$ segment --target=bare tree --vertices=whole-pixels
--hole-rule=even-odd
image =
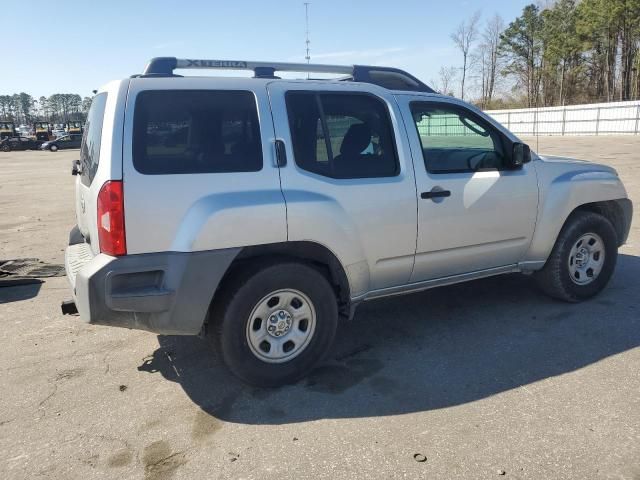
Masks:
[[[479,66],[481,82],[481,108],[487,108],[493,97],[500,68],[499,65],[500,57],[498,51],[500,43],[500,37],[505,27],[504,22],[500,15],[496,14],[486,22],[485,27],[482,33],[482,41],[478,48],[477,57],[477,63]]]
[[[480,19],[480,12],[478,11],[471,16],[468,20],[461,23],[458,27],[455,32],[451,34],[451,38],[463,56],[463,61],[461,83],[461,98],[464,99],[465,89],[465,82],[469,65],[469,55],[473,44],[477,38],[478,28],[478,23]]]
[[[432,80],[431,82],[434,88],[440,93],[444,95],[448,95],[453,96],[453,84],[455,81],[457,74],[457,68],[452,66],[448,67],[442,66],[439,71],[439,80]]]

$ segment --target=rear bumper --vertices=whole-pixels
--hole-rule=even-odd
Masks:
[[[166,252],[113,257],[103,254],[93,255],[88,244],[81,243],[68,246],[65,255],[65,266],[78,310],[82,319],[88,323],[145,330],[161,334],[194,335],[200,332],[214,294],[223,276],[240,249],[228,249],[200,252]]]

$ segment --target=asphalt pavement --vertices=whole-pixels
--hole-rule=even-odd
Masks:
[[[636,214],[628,244],[621,248],[618,267],[608,288],[594,300],[570,306],[539,294],[528,276],[510,275],[367,303],[360,308],[353,322],[342,325],[329,360],[298,384],[280,389],[257,389],[244,385],[231,376],[206,341],[196,337],[174,337],[84,324],[77,316],[61,316],[59,302],[70,297],[66,278],[50,278],[40,284],[0,288],[0,479],[279,479],[283,478],[576,479],[640,479],[640,220]],[[78,151],[0,153],[0,259],[33,257],[52,264],[62,263],[68,232],[74,224],[74,191],[70,165]],[[616,167],[640,211],[640,137],[542,137],[537,141],[540,153],[567,155],[606,163]]]

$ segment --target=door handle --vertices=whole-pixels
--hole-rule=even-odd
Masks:
[[[430,199],[443,198],[450,197],[452,193],[448,190],[441,189],[440,187],[435,187],[430,191],[421,193],[421,198],[424,199]]]
[[[285,142],[279,139],[275,139],[275,143],[276,167],[285,167],[287,163],[286,148],[284,143]]]

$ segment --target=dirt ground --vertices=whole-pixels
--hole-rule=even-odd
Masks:
[[[501,277],[364,304],[353,322],[342,326],[330,360],[297,385],[275,390],[254,389],[241,384],[227,372],[206,342],[198,338],[158,336],[144,332],[85,325],[77,316],[61,316],[59,302],[70,297],[66,278],[47,279],[42,285],[0,288],[0,479],[138,479],[415,478],[640,479],[640,220],[636,214],[629,242],[621,250],[617,270],[608,288],[594,300],[573,306],[551,300],[533,289],[529,277]],[[48,262],[62,263],[68,232],[74,224],[72,162],[78,151],[0,153],[0,258],[36,257]],[[605,162],[617,168],[637,206],[640,195],[640,137],[540,137],[538,151]]]

